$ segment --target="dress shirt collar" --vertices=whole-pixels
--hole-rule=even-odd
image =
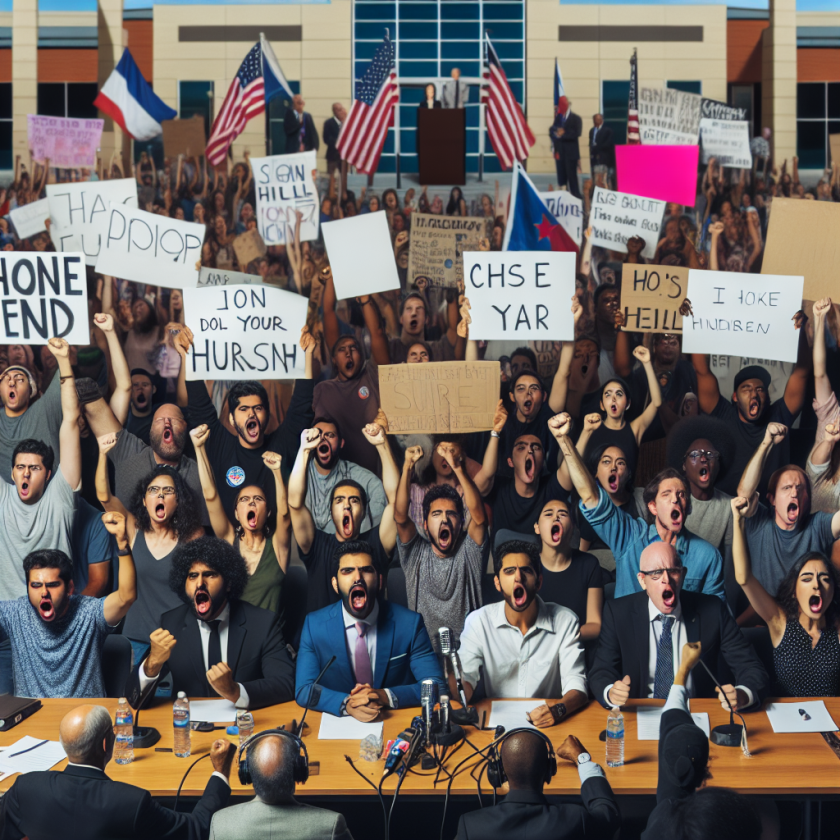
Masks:
[[[526,636],[537,630],[554,633],[555,629],[552,617],[549,612],[544,602],[538,594],[536,600],[538,604],[538,613],[537,618],[533,626],[524,635]],[[497,602],[500,610],[495,622],[495,626],[499,628],[509,627],[520,632],[519,628],[511,624],[507,618],[505,608],[505,601]]]
[[[82,768],[91,770],[95,771],[99,773],[105,774],[104,769],[90,765],[76,763],[69,761],[68,762],[67,768]]]
[[[212,620],[217,620],[220,622],[219,627],[220,630],[229,625],[230,615],[230,603],[228,602],[218,616],[210,621],[198,620],[199,628],[206,632],[210,633],[210,624]]]
[[[376,626],[378,620],[379,610],[379,605],[378,600],[375,600],[374,607],[369,615],[363,619],[359,619],[351,615],[345,608],[342,601],[342,612],[345,629],[349,629],[350,627],[354,627],[357,622],[361,622],[370,626]]]
[[[652,622],[658,619],[660,612],[658,608],[654,604],[650,598],[648,599],[649,617],[650,621]],[[679,599],[676,608],[671,614],[675,621],[680,621],[682,617],[682,608]]]

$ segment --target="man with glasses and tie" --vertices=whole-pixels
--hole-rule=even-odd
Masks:
[[[680,664],[684,644],[700,642],[704,661],[715,676],[721,673],[720,660],[724,660],[734,678],[734,684],[721,684],[725,698],[704,669],[695,669],[688,676],[686,686],[689,697],[718,697],[724,709],[742,710],[758,708],[768,689],[769,677],[751,645],[743,635],[724,604],[717,597],[682,590],[686,569],[674,547],[662,541],[654,541],[641,552],[637,577],[642,591],[605,603],[602,627],[594,663],[589,676],[594,697],[606,707],[623,705],[631,698],[667,698]]]

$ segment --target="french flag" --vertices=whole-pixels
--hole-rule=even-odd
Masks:
[[[119,62],[99,93],[93,104],[110,117],[128,134],[135,140],[144,141],[153,139],[162,133],[161,121],[175,118],[177,112],[165,104],[153,91],[142,75],[129,50],[125,49]]]

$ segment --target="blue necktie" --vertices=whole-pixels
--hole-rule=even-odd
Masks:
[[[667,698],[674,678],[672,638],[672,627],[673,617],[660,614],[659,618],[663,625],[657,649],[656,667],[654,683],[654,698]]]

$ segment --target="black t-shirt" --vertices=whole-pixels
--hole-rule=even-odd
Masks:
[[[731,495],[737,495],[738,484],[747,464],[764,438],[767,425],[771,422],[781,423],[790,428],[795,418],[786,405],[784,398],[780,398],[769,407],[759,423],[746,423],[741,420],[737,408],[733,402],[725,400],[721,394],[715,409],[710,413],[725,422],[735,437],[736,447],[733,462],[727,469],[725,476],[716,483],[717,488]],[[769,478],[775,470],[790,463],[790,438],[786,435],[782,443],[772,448],[767,459],[758,489],[761,498],[765,495]]]
[[[540,597],[547,602],[552,602],[571,609],[578,617],[581,626],[586,623],[586,617],[588,590],[592,588],[603,589],[603,581],[601,567],[596,557],[586,552],[573,551],[571,564],[563,572],[554,572],[543,568],[543,584],[539,591]]]
[[[341,544],[334,534],[328,534],[320,530],[316,530],[312,544],[308,553],[301,552],[300,558],[307,570],[307,614],[321,609],[340,600],[331,583],[334,557]],[[384,576],[387,571],[390,560],[380,542],[379,528],[377,527],[359,535],[358,539],[367,543],[371,548]]]
[[[150,432],[154,414],[152,411],[146,416],[138,417],[129,409],[127,420],[125,426],[126,430],[130,432],[147,445],[150,445]]]
[[[497,475],[492,489],[486,500],[491,507],[493,514],[493,529],[496,534],[503,528],[530,535],[534,533],[533,527],[543,506],[553,499],[567,501],[570,495],[557,481],[556,470],[549,475],[543,476],[539,479],[537,492],[529,498],[518,495],[515,488],[515,479]]]
[[[507,401],[506,407],[509,412],[509,416],[500,435],[497,475],[509,477],[513,475],[513,470],[507,463],[507,459],[512,456],[515,441],[523,435],[535,435],[541,442],[545,453],[544,465],[550,471],[556,471],[558,460],[559,446],[548,427],[548,421],[554,415],[546,400],[535,418],[528,422],[522,422],[517,419],[515,405]]]
[[[677,413],[683,398],[688,392],[697,393],[696,373],[692,364],[684,359],[679,359],[673,371],[664,371],[659,378],[662,401],[673,411]],[[634,417],[640,416],[648,401],[649,390],[646,373],[642,366],[638,366],[632,373],[631,381]],[[653,421],[643,436],[643,442],[653,441],[665,437],[665,431],[658,411]],[[662,385],[664,378],[666,383]]]
[[[577,515],[577,522],[581,540],[587,540],[589,543],[589,550],[600,549],[610,549],[601,538],[583,515]],[[634,518],[644,518],[644,513],[637,506],[633,495],[631,486],[631,495],[627,502],[617,507]]]

